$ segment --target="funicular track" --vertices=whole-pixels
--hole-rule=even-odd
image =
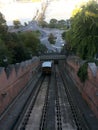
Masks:
[[[65,75],[63,71],[59,69],[57,65],[56,64],[53,68],[51,75],[46,75],[41,77],[34,88],[27,101],[28,102],[24,104],[27,105],[23,111],[20,114],[20,115],[16,122],[15,120],[14,126],[9,130],[90,130],[87,125],[79,109],[75,103],[71,94],[69,90],[68,84],[66,80]]]
[[[76,103],[73,96],[71,94],[69,90],[69,85],[66,80],[66,77],[63,70],[59,72],[58,70],[58,74],[59,78],[58,79],[62,81],[60,82],[61,81],[57,82],[62,84],[63,82],[63,88],[61,89],[59,89],[59,91],[61,94],[60,98],[62,98],[61,103],[62,101],[63,106],[66,101],[65,100],[68,100],[68,104],[67,108],[69,105],[68,111],[66,111],[67,109],[66,110],[66,105],[65,103],[65,108],[63,107],[64,108],[60,107],[64,110],[62,111],[63,113],[63,119],[66,121],[66,117],[67,117],[68,124],[66,125],[70,124],[69,129],[80,130],[90,130],[87,123],[84,118],[82,114],[79,109],[79,108]],[[65,116],[65,113],[68,113],[68,115],[66,114]],[[67,127],[64,128],[67,129]],[[65,95],[64,93],[65,90]],[[71,119],[73,120],[68,120]],[[65,96],[65,99],[64,98]],[[67,122],[65,123],[66,124]]]
[[[51,81],[50,85],[46,94],[46,96],[43,108],[42,115],[41,119],[40,126],[39,130],[89,130],[88,126],[87,125],[78,108],[75,104],[71,95],[69,91],[66,87],[67,84],[65,84],[66,80],[64,79],[64,75],[60,72],[57,65],[55,65],[54,70],[51,76]]]
[[[55,82],[54,71],[51,75],[51,79],[48,90],[46,94],[45,102],[44,103],[42,116],[40,124],[40,129],[38,130],[55,130]]]
[[[6,109],[0,116],[0,130],[14,130],[15,125],[16,127],[17,122],[20,118],[22,114],[23,112],[24,114],[26,109],[27,109],[30,99],[31,95],[33,94],[36,89],[36,86],[37,82],[41,80],[42,78],[40,74],[36,75],[28,82],[28,83],[20,92],[17,96]]]
[[[68,130],[66,129],[71,130],[76,130],[76,125],[73,118],[71,111],[69,102],[67,96],[65,89],[65,87],[62,81],[62,79],[58,68],[56,65],[56,76],[55,74],[56,80],[56,85],[57,83],[56,88],[57,88],[56,91],[57,89],[56,98],[57,96],[56,100],[57,98],[58,107],[56,107],[57,112],[56,119],[57,117],[57,121],[56,130]],[[58,110],[59,107],[59,112]]]
[[[42,114],[40,122],[40,126],[39,129],[34,129],[37,130],[62,130],[62,126],[61,115],[60,107],[59,98],[58,91],[56,76],[56,70],[54,66],[51,76],[51,78],[50,83],[47,90],[45,98],[43,107]]]
[[[37,83],[38,85],[36,86],[37,88],[33,95],[32,96],[31,100],[27,109],[25,112],[25,113],[22,118],[19,122],[18,126],[13,130],[24,130],[29,129],[27,130],[31,129],[29,128],[32,127],[32,129],[35,129],[37,126],[39,129],[40,117],[44,101],[44,98],[46,94],[46,90],[47,91],[50,79],[50,77],[44,76],[44,78]],[[33,125],[31,126],[31,123],[28,122],[33,122]]]
[[[30,109],[30,112],[27,111],[26,113],[31,113],[29,115],[25,114],[25,116],[24,118],[21,126],[18,130],[39,130],[89,130],[89,129],[77,106],[75,104],[73,98],[70,93],[67,87],[66,81],[64,78],[64,76],[59,70],[57,65],[53,67],[55,68],[54,69],[50,77],[49,83],[43,86],[42,84],[41,89],[42,87],[44,91],[44,94],[40,94],[43,93],[43,92],[39,91],[39,94],[37,95],[36,101],[34,107],[33,105],[33,109]],[[39,114],[37,119],[36,116],[37,114]],[[39,107],[37,106],[40,106],[40,109],[36,109]],[[37,96],[40,95],[42,95],[42,97],[40,96],[41,97]],[[45,84],[44,81],[43,84]],[[25,121],[28,120],[27,122]],[[40,105],[38,105],[39,103]],[[25,123],[25,127],[24,125]]]

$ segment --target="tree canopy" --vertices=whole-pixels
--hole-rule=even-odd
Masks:
[[[13,22],[14,28],[19,28],[21,26],[21,22],[18,20],[14,20]]]
[[[56,37],[51,33],[50,32],[48,39],[48,40],[50,43],[51,44],[55,44],[56,40]]]
[[[93,1],[90,1],[86,4],[81,6],[81,8],[76,11],[77,10],[74,10],[74,14],[72,18],[71,19],[71,27],[67,33],[66,31],[66,40],[67,42],[75,52],[77,54],[82,58],[85,59],[89,59],[94,57],[97,52],[98,54],[98,42],[97,44],[98,40],[98,3],[96,1],[92,0]]]
[[[13,33],[8,32],[8,28],[6,24],[6,20],[5,20],[3,15],[2,14],[1,12],[0,14],[0,66],[6,66],[7,64],[11,64],[18,63],[25,60],[32,58],[32,56],[41,54],[42,53],[47,50],[45,46],[41,44],[39,37],[40,36],[40,32],[38,31],[25,32]]]
[[[6,24],[6,21],[3,14],[0,12],[0,38],[3,37],[3,36],[7,31],[8,28]]]
[[[30,32],[23,32],[25,33],[21,33],[21,35],[20,35],[22,39],[22,41],[23,41],[25,45],[29,50],[32,55],[36,55],[36,53],[38,49],[40,42],[39,38],[34,34],[36,33]]]

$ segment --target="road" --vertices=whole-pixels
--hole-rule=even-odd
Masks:
[[[47,28],[45,29],[41,29],[44,33],[44,34],[40,39],[42,43],[42,44],[47,45],[45,46],[49,49],[48,50],[56,52],[60,52],[62,47],[65,43],[65,42],[62,38],[62,32],[64,31],[57,29],[51,29]],[[51,32],[56,38],[56,41],[54,45],[51,45],[48,40],[48,37]]]
[[[34,31],[39,30],[41,33],[41,38],[40,36],[41,43],[47,47],[50,53],[51,51],[56,52],[60,52],[62,47],[63,45],[64,47],[65,42],[62,38],[62,36],[63,30],[55,29],[47,28],[43,28],[38,25],[36,21],[32,21],[31,23],[30,21],[28,25],[24,27],[20,27],[19,29],[12,29],[8,31],[13,32],[21,32],[30,31]],[[49,35],[51,32],[54,36],[55,38],[56,36],[56,41],[54,45],[51,45],[48,40]]]

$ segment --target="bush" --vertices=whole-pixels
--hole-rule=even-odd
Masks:
[[[85,82],[88,78],[88,71],[87,73],[88,64],[86,63],[84,63],[79,69],[77,74],[81,81],[81,82]]]

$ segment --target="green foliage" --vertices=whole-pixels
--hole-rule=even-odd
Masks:
[[[39,39],[40,35],[40,32],[38,31],[31,32],[17,33],[10,33],[7,31],[7,27],[6,22],[4,19],[3,15],[0,12],[0,66],[7,66],[7,64],[11,64],[18,63],[22,61],[24,61],[28,59],[32,58],[32,56],[41,54],[42,53],[47,50],[45,46],[41,44]]]
[[[79,77],[81,81],[81,82],[85,82],[88,78],[88,71],[87,73],[88,64],[86,63],[84,63],[79,69],[77,74]]]
[[[96,1],[93,0],[89,2],[85,5],[83,5],[71,19],[71,27],[69,31],[67,32],[66,33],[66,39],[67,41],[70,45],[72,49],[74,49],[76,54],[77,54],[83,59],[93,58],[94,56],[98,51],[98,42],[97,44],[98,38],[98,21],[97,23],[98,19],[98,5]]]
[[[36,55],[37,53],[38,48],[40,43],[40,41],[36,34],[32,32],[23,32],[25,33],[21,33],[20,36],[21,37],[24,44],[28,49],[29,47],[29,49],[32,54],[32,55]]]
[[[65,40],[66,34],[66,32],[63,32],[62,35],[63,40]]]
[[[47,49],[45,45],[41,44],[39,44],[37,51],[37,53],[38,55],[46,53],[48,49]]]
[[[6,24],[6,19],[5,21],[4,17],[2,13],[0,13],[0,38],[2,38],[5,33],[6,33],[8,28]]]
[[[25,45],[19,44],[21,45],[17,45],[14,49],[16,53],[15,54],[13,59],[14,63],[21,62],[31,58],[31,56],[29,52],[26,47],[23,46]],[[15,59],[15,60],[14,61],[14,59]]]
[[[5,66],[4,60],[6,56],[6,59],[7,57],[9,63],[10,59],[10,55],[8,50],[6,46],[2,40],[0,38],[0,64],[1,66]]]
[[[37,31],[33,31],[33,33],[37,38],[40,37],[41,34],[39,30],[35,30]]]
[[[49,28],[54,28],[63,29],[67,29],[67,22],[64,20],[59,20],[59,21],[56,19],[51,19],[49,24],[48,25]]]
[[[40,21],[39,25],[43,27],[44,29],[44,27],[48,27],[48,23],[45,21]]]
[[[54,36],[51,32],[48,38],[48,42],[49,40],[50,44],[55,44],[56,37],[54,37]]]
[[[13,22],[14,28],[19,28],[21,26],[21,22],[18,20],[14,20]]]
[[[51,19],[50,22],[49,27],[54,28],[56,28],[56,26],[58,22],[56,19]]]
[[[39,25],[43,27],[52,28],[63,29],[63,30],[67,29],[67,21],[63,20],[59,20],[59,21],[56,19],[51,19],[49,23],[48,23],[45,21],[40,21]]]

